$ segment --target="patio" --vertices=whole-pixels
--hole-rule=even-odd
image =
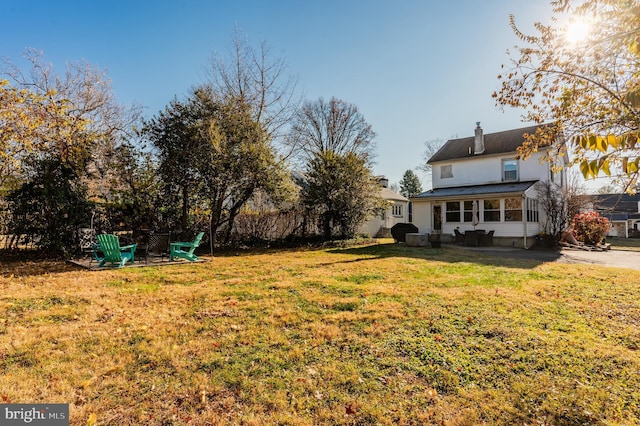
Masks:
[[[200,258],[192,262],[184,259],[175,259],[171,262],[168,256],[163,257],[150,257],[145,261],[144,257],[138,258],[137,255],[134,263],[127,263],[121,268],[106,265],[101,267],[98,266],[98,262],[94,260],[92,261],[91,256],[68,260],[68,262],[91,271],[107,270],[146,267],[156,267],[173,265],[184,264],[202,263],[207,261],[206,259]]]

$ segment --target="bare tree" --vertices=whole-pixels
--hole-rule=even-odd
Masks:
[[[373,159],[375,153],[374,132],[356,106],[335,98],[326,103],[322,97],[317,100],[305,102],[294,119],[289,137],[289,142],[301,160],[308,161],[317,155],[332,152],[338,155],[355,154],[362,158],[368,163]]]
[[[32,94],[31,98],[32,102],[31,114],[45,119],[28,130],[24,125],[20,130],[20,137],[16,139],[23,146],[17,147],[23,152],[33,151],[54,153],[60,158],[71,163],[80,171],[84,172],[86,166],[102,174],[106,172],[108,160],[115,147],[122,139],[132,137],[134,124],[138,122],[141,116],[141,108],[137,106],[128,107],[117,103],[112,90],[111,82],[105,72],[86,62],[67,64],[64,75],[57,75],[52,64],[45,61],[43,53],[33,49],[27,49],[24,56],[31,65],[30,69],[26,72],[11,62],[4,61],[0,74],[6,75],[16,87]]]
[[[208,70],[209,79],[208,83],[212,86],[213,91],[223,98],[225,102],[239,102],[250,106],[252,119],[259,123],[266,130],[265,137],[276,144],[286,158],[291,151],[284,151],[283,139],[287,126],[300,103],[300,98],[297,94],[297,81],[294,77],[287,74],[287,70],[284,60],[273,56],[270,49],[266,43],[262,42],[257,49],[252,47],[239,29],[236,30],[232,43],[226,56],[213,53]]]
[[[289,139],[296,151],[296,158],[304,165],[307,179],[302,191],[302,202],[309,212],[316,212],[322,219],[324,237],[330,239],[334,228],[339,228],[343,237],[353,236],[361,223],[376,212],[380,206],[379,187],[370,170],[370,162],[375,153],[373,140],[375,134],[355,105],[333,98],[327,103],[321,98],[316,101],[305,103],[296,116],[291,128]]]
[[[577,173],[567,173],[568,181],[564,187],[556,183],[549,181],[539,183],[537,187],[540,205],[546,219],[544,226],[545,231],[556,239],[556,241],[560,238],[561,234],[567,227],[574,215],[580,212],[580,210],[584,205],[588,196],[585,194],[585,190]]]
[[[432,178],[432,166],[428,162],[431,157],[444,145],[445,141],[442,139],[435,139],[424,142],[423,160],[422,163],[416,169],[426,174],[426,178],[430,185]]]

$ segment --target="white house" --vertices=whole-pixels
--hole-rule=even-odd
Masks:
[[[409,199],[395,192],[388,188],[388,180],[380,177],[379,182],[381,186],[380,193],[381,198],[387,202],[387,208],[382,214],[371,219],[362,226],[359,230],[360,233],[373,237],[391,237],[390,228],[399,223],[407,223],[409,214]]]
[[[584,211],[595,211],[609,220],[611,227],[607,236],[624,238],[635,237],[640,237],[640,194],[596,194],[591,196],[591,203],[584,206]]]
[[[550,163],[543,159],[549,147],[540,149],[526,160],[518,159],[517,149],[525,140],[525,134],[534,134],[539,126],[534,126],[484,135],[479,122],[473,137],[449,140],[428,162],[432,167],[432,189],[411,198],[413,206],[412,222],[424,233],[440,234],[443,242],[450,241],[454,236],[456,228],[462,233],[475,230],[493,231],[493,244],[528,248],[535,243],[535,238],[543,229],[544,217],[539,208],[537,183],[550,180],[566,187],[566,156],[563,161],[563,169],[558,172],[553,171]],[[559,137],[556,143],[563,143]]]

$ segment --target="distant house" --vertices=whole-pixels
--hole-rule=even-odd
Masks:
[[[543,157],[551,147],[541,148],[526,160],[518,159],[517,148],[525,142],[524,134],[534,134],[539,126],[533,126],[485,135],[478,122],[474,136],[449,140],[427,161],[432,167],[432,189],[411,198],[413,206],[413,222],[421,232],[441,234],[442,241],[452,238],[456,229],[463,233],[470,230],[493,231],[493,244],[528,248],[533,245],[538,234],[544,231],[545,218],[539,208],[537,183],[551,180],[562,187],[566,187],[566,160],[562,160],[562,169],[556,172]],[[474,201],[477,223],[474,227]],[[559,137],[556,143],[564,143]]]
[[[359,230],[360,233],[373,237],[391,237],[390,230],[396,223],[408,223],[409,207],[409,199],[395,192],[388,188],[388,179],[379,177],[380,191],[381,198],[387,202],[387,207],[384,212],[366,222]]]
[[[640,194],[628,195],[630,194],[597,194],[592,196],[592,205],[590,210],[598,212],[602,216],[607,218],[612,225],[607,236],[628,238],[631,237],[640,237]]]

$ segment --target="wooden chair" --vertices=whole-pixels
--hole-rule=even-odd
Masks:
[[[98,266],[101,267],[107,263],[116,264],[119,268],[123,266],[128,262],[134,263],[134,256],[137,245],[133,244],[125,246],[120,246],[119,240],[118,236],[110,234],[102,234],[97,236],[99,250],[103,253],[103,257],[99,261]]]
[[[170,261],[172,261],[176,258],[183,258],[188,260],[192,262],[197,260],[198,258],[194,253],[195,249],[199,246],[203,236],[204,236],[204,232],[200,232],[196,237],[193,242],[174,242],[170,243]]]

